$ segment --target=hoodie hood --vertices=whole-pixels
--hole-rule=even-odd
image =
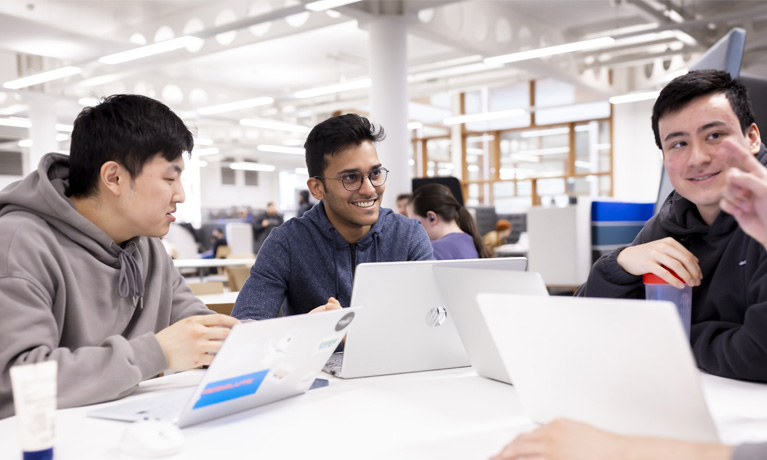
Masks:
[[[703,235],[707,234],[713,236],[730,234],[738,226],[737,222],[733,216],[721,211],[710,227],[704,222],[695,205],[674,190],[666,199],[659,213],[659,220],[662,228],[671,234],[683,237],[689,237],[693,235]],[[767,148],[763,143],[759,152],[756,156],[760,163],[767,166]]]
[[[8,186],[0,192],[0,216],[15,212],[26,212],[39,217],[56,230],[88,251],[100,262],[115,268],[121,267],[119,292],[122,297],[143,297],[143,278],[140,267],[133,255],[136,249],[139,236],[127,241],[123,248],[116,244],[108,235],[78,212],[73,203],[68,197],[69,185],[69,156],[50,152],[41,158],[37,170],[23,179]]]

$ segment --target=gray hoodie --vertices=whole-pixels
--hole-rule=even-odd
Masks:
[[[37,171],[0,191],[0,397],[0,418],[13,415],[13,408],[9,369],[12,365],[51,360],[58,361],[58,407],[62,408],[94,403],[121,397],[131,393],[140,381],[162,372],[168,365],[154,333],[185,317],[211,312],[192,294],[157,238],[135,237],[120,247],[106,234],[80,214],[66,195],[68,187],[69,157],[58,154],[48,154],[42,158]]]

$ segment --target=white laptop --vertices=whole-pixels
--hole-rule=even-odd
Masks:
[[[531,272],[454,267],[450,266],[434,266],[434,276],[445,301],[448,313],[452,317],[470,360],[472,367],[481,376],[507,383],[512,383],[509,374],[493,341],[484,319],[480,313],[476,297],[480,293],[522,294],[547,296],[548,292],[541,275],[536,272]]]
[[[355,319],[355,326],[347,335],[343,354],[335,354],[325,367],[325,371],[342,378],[351,378],[451,368],[469,366],[469,359],[451,317],[447,312],[445,304],[433,276],[433,266],[480,267],[514,267],[518,270],[525,270],[527,263],[526,258],[486,259],[372,263],[361,264],[356,267],[351,303],[353,307],[363,307]]]
[[[194,388],[188,388],[90,411],[88,415],[92,417],[129,421],[148,419],[166,420],[184,427],[252,408],[303,393],[310,389],[322,367],[341,341],[358,309],[347,309],[257,321],[242,322],[234,326],[199,384]]]
[[[492,336],[510,373],[523,407],[536,422],[547,423],[558,417],[565,417],[589,423],[601,428],[625,434],[666,437],[701,442],[717,442],[717,433],[699,385],[699,372],[675,307],[673,303],[638,300],[479,294],[478,301]]]

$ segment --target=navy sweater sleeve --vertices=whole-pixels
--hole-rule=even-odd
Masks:
[[[409,248],[408,261],[429,260],[434,260],[433,249],[431,242],[426,231],[420,222],[416,221],[416,225],[413,225],[411,234],[409,239],[411,243]]]
[[[287,245],[287,241],[281,238],[279,232],[272,232],[260,249],[256,261],[250,271],[250,275],[243,286],[236,300],[232,314],[237,319],[254,319],[259,320],[277,317],[287,291],[290,269],[290,251]]]

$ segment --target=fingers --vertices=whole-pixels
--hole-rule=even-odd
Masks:
[[[764,180],[767,180],[767,169],[757,160],[755,155],[745,150],[742,158],[739,158],[739,163],[737,167],[742,170]]]
[[[653,273],[668,283],[679,288],[683,288],[685,283],[691,286],[698,286],[702,278],[698,260],[692,253],[673,238],[668,237],[663,239],[627,248],[620,252],[617,260],[620,266],[629,273],[639,276],[646,273]],[[683,282],[672,275],[669,270],[675,272]]]
[[[240,323],[238,319],[227,315],[219,314],[211,314],[207,315],[200,315],[187,318],[205,326],[222,326],[232,328],[235,324]]]

